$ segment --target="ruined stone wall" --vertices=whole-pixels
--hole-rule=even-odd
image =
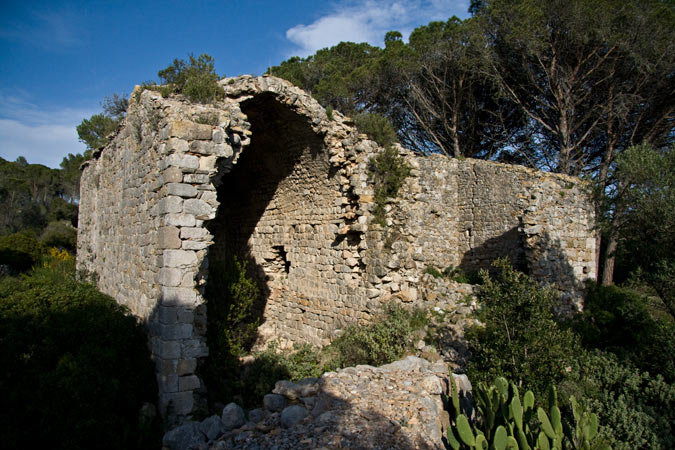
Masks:
[[[577,178],[541,172],[523,167],[469,159],[461,160],[442,157],[416,157],[407,155],[408,162],[413,168],[411,176],[392,206],[388,229],[369,232],[375,250],[371,256],[374,264],[381,264],[389,270],[380,270],[386,274],[373,286],[400,297],[416,299],[416,291],[404,280],[416,281],[421,270],[433,265],[436,269],[457,268],[467,273],[481,269],[489,269],[492,261],[498,257],[507,257],[517,267],[543,283],[551,284],[563,294],[562,310],[580,307],[584,279],[595,277],[595,239],[593,229],[594,211],[588,195],[588,185]],[[404,281],[391,283],[390,279]]]
[[[96,275],[100,289],[117,299],[148,324],[160,390],[161,411],[178,420],[193,413],[205,388],[199,376],[199,362],[207,355],[205,286],[209,283],[209,268],[233,257],[245,261],[260,290],[259,306],[262,320],[259,345],[276,338],[284,344],[305,342],[324,346],[345,324],[369,321],[387,301],[426,302],[416,288],[425,267],[460,267],[468,271],[487,266],[494,257],[507,255],[541,281],[553,282],[575,300],[582,278],[595,276],[595,243],[591,229],[592,211],[578,180],[490,162],[433,157],[422,159],[397,146],[413,169],[399,197],[387,204],[387,227],[372,223],[374,189],[368,161],[382,149],[352,127],[349,119],[334,111],[331,117],[306,93],[277,78],[246,76],[220,81],[227,97],[215,105],[194,105],[179,97],[163,98],[157,91],[135,89],[126,119],[114,140],[87,163],[82,176],[77,268]]]

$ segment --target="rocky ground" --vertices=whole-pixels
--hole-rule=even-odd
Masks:
[[[451,373],[462,372],[468,356],[463,329],[475,320],[470,317],[475,308],[474,286],[425,274],[420,281],[422,305],[432,313],[429,325],[417,335],[414,344],[417,355],[377,368],[363,365],[326,373],[319,378],[309,378],[298,382],[278,381],[272,393],[265,396],[262,407],[245,411],[233,402],[225,407],[219,417],[215,415],[200,422],[189,422],[167,433],[164,438],[164,449],[169,450],[198,449],[202,450],[249,449],[445,449],[444,437],[449,418],[444,408],[444,397],[448,392],[448,384],[452,378],[466,399],[470,398],[471,386],[465,375]]]
[[[402,360],[377,368],[370,366],[358,366],[324,374],[321,378],[308,379],[295,383],[280,380],[272,393],[265,396],[263,407],[245,412],[235,404],[226,405],[221,416],[213,416],[200,423],[188,423],[166,434],[164,438],[165,449],[322,449],[444,449],[443,437],[448,423],[448,416],[444,409],[443,394],[447,394],[450,377],[447,364],[439,360],[435,364],[412,355]],[[464,392],[470,392],[470,384],[464,375],[454,375],[455,382]]]

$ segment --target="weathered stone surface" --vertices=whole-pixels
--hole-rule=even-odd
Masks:
[[[221,418],[215,415],[206,419],[199,424],[199,430],[205,435],[208,440],[215,440],[227,431],[222,422]]]
[[[194,251],[178,250],[165,250],[163,253],[163,263],[165,267],[192,267],[196,264],[198,260],[196,255]]]
[[[160,248],[167,249],[179,249],[181,246],[181,241],[179,235],[179,229],[173,225],[169,227],[160,227],[158,231],[158,244]]]
[[[264,416],[264,414],[263,409],[259,408],[256,408],[249,411],[248,412],[248,421],[256,424],[263,420]]]
[[[270,394],[266,394],[263,399],[263,405],[266,410],[273,412],[281,412],[285,407],[287,403],[286,398],[282,395],[275,393]]]
[[[247,425],[227,432],[209,448],[229,448],[233,449],[256,448],[296,448],[301,449],[334,448],[338,445],[343,448],[420,448],[441,450],[445,448],[442,438],[449,425],[448,414],[443,408],[443,396],[448,394],[447,384],[454,381],[449,377],[447,366],[441,363],[435,364],[414,357],[388,365],[385,369],[368,366],[358,366],[324,374],[320,379],[310,379],[300,383],[278,382],[277,387],[284,390],[294,398],[299,385],[318,385],[314,394],[284,408],[281,413],[268,411],[254,410],[249,413],[249,418],[256,426]],[[470,398],[469,391],[461,390],[459,395],[462,400]]]
[[[165,286],[170,286],[174,287],[180,285],[183,275],[183,271],[179,269],[173,268],[162,268],[159,273],[159,277],[158,279],[159,283]]]
[[[223,409],[222,416],[222,422],[226,430],[231,430],[239,427],[245,424],[245,414],[243,410],[240,406],[235,403],[230,403]]]
[[[186,450],[206,442],[206,437],[200,430],[199,424],[195,423],[187,423],[170,431],[164,435],[162,442],[163,446],[171,450]]]
[[[208,125],[194,123],[188,121],[178,120],[171,123],[169,134],[172,137],[176,137],[190,141],[198,139],[204,140],[210,139],[212,135],[212,127]]]
[[[168,183],[164,186],[168,195],[173,195],[188,198],[194,197],[198,195],[198,190],[193,186],[189,184],[179,183]]]
[[[215,215],[215,211],[209,204],[202,200],[198,199],[189,199],[184,201],[184,205],[183,209],[184,213],[190,214],[194,215],[197,219],[206,219],[211,218]]]
[[[285,408],[284,409],[281,414],[281,426],[284,428],[290,428],[294,426],[303,420],[308,414],[307,410],[305,407],[298,405],[292,405]]]

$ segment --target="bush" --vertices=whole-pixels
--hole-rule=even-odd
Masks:
[[[153,366],[147,346],[147,339],[142,327],[128,311],[92,286],[75,281],[72,275],[49,268],[39,268],[29,275],[18,278],[6,278],[0,282],[0,388],[3,405],[0,409],[0,433],[6,448],[109,449],[158,447],[159,423],[149,426],[139,424],[139,412],[144,402],[155,402],[157,390]]]
[[[587,407],[598,415],[601,424],[600,433],[612,446],[616,450],[625,450],[642,448],[657,449],[675,449],[675,385],[667,383],[659,376],[652,377],[646,372],[641,372],[629,363],[622,362],[613,354],[596,351],[583,353],[575,364],[570,378],[559,387],[567,395],[577,395]]]
[[[587,348],[598,349],[611,352],[641,369],[655,375],[660,373],[669,383],[675,381],[675,325],[671,322],[653,319],[649,313],[646,299],[641,295],[629,289],[612,286],[603,286],[593,283],[589,284],[587,297],[584,304],[584,312],[578,319],[575,327],[582,337],[582,342]]]
[[[212,401],[230,400],[236,394],[233,381],[240,377],[240,356],[250,349],[257,336],[258,319],[254,307],[260,291],[252,278],[247,275],[245,261],[241,262],[234,257],[224,262],[212,263],[209,268],[209,276],[205,292],[207,303],[207,338],[209,345],[209,355],[205,362],[203,373]]]
[[[29,270],[40,263],[46,251],[46,247],[31,233],[26,231],[22,231],[11,235],[0,236],[0,265],[7,265],[12,273],[18,273],[25,272]]]
[[[202,54],[197,58],[189,54],[189,63],[181,59],[174,59],[173,64],[158,72],[158,76],[162,82],[168,87],[171,92],[181,93],[193,102],[204,103],[214,102],[224,97],[224,91],[217,83],[219,78],[215,71],[213,58],[210,55]]]
[[[370,160],[370,171],[374,181],[375,207],[373,212],[375,222],[385,226],[385,210],[387,199],[396,197],[405,179],[410,173],[410,168],[406,163],[403,157],[399,156],[397,151],[393,147],[389,146]]]
[[[69,221],[61,220],[63,221],[50,222],[41,235],[40,240],[45,246],[50,247],[62,248],[74,253],[77,247],[77,230]]]
[[[264,396],[273,390],[276,382],[280,380],[298,381],[308,377],[318,377],[325,371],[321,352],[314,349],[308,345],[297,346],[291,353],[281,353],[277,350],[277,346],[273,344],[265,351],[255,354],[255,359],[253,363],[243,368],[238,384],[239,401],[246,407],[253,407],[261,405]]]
[[[359,131],[366,134],[381,146],[386,148],[391,146],[397,142],[397,137],[396,132],[391,123],[386,117],[376,113],[367,113],[363,112],[358,114],[354,118],[354,123]]]
[[[494,279],[482,270],[483,286],[478,296],[479,309],[478,317],[485,326],[473,326],[466,334],[472,356],[468,365],[469,377],[476,382],[488,382],[499,375],[516,381],[518,385],[528,385],[538,397],[545,396],[549,386],[557,384],[566,377],[580,349],[577,337],[569,330],[562,329],[554,319],[552,307],[556,297],[551,290],[543,288],[524,274],[513,269],[506,259],[499,259],[493,265],[496,269]]]
[[[412,343],[414,332],[424,327],[426,323],[426,313],[420,310],[409,311],[400,306],[390,304],[385,308],[384,313],[375,318],[374,322],[367,326],[352,325],[345,328],[341,336],[334,340],[326,350],[330,361],[329,366],[335,368],[366,364],[376,366],[389,363],[401,358],[410,347]]]

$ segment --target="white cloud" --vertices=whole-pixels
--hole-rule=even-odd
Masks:
[[[467,17],[468,0],[386,0],[382,1],[364,0],[356,0],[335,5],[332,12],[307,25],[299,24],[287,30],[286,37],[297,47],[290,53],[294,55],[307,56],[322,48],[333,46],[342,41],[367,42],[373,45],[382,46],[384,37],[387,31],[395,30],[400,31],[407,37],[410,31],[416,27],[434,20],[445,20],[454,15]]]
[[[42,164],[54,168],[58,167],[63,157],[69,153],[83,153],[86,147],[79,142],[75,128],[76,124],[71,126],[67,125],[27,125],[11,119],[0,119],[0,156],[7,160],[13,161],[20,156],[24,156],[29,163]]]
[[[58,167],[63,157],[70,153],[82,153],[87,148],[78,139],[76,127],[83,119],[91,116],[94,112],[87,110],[80,110],[69,108],[53,109],[41,108],[24,100],[20,97],[10,97],[0,95],[0,156],[7,160],[14,160],[19,156],[24,156],[29,163],[43,164],[52,167]]]

